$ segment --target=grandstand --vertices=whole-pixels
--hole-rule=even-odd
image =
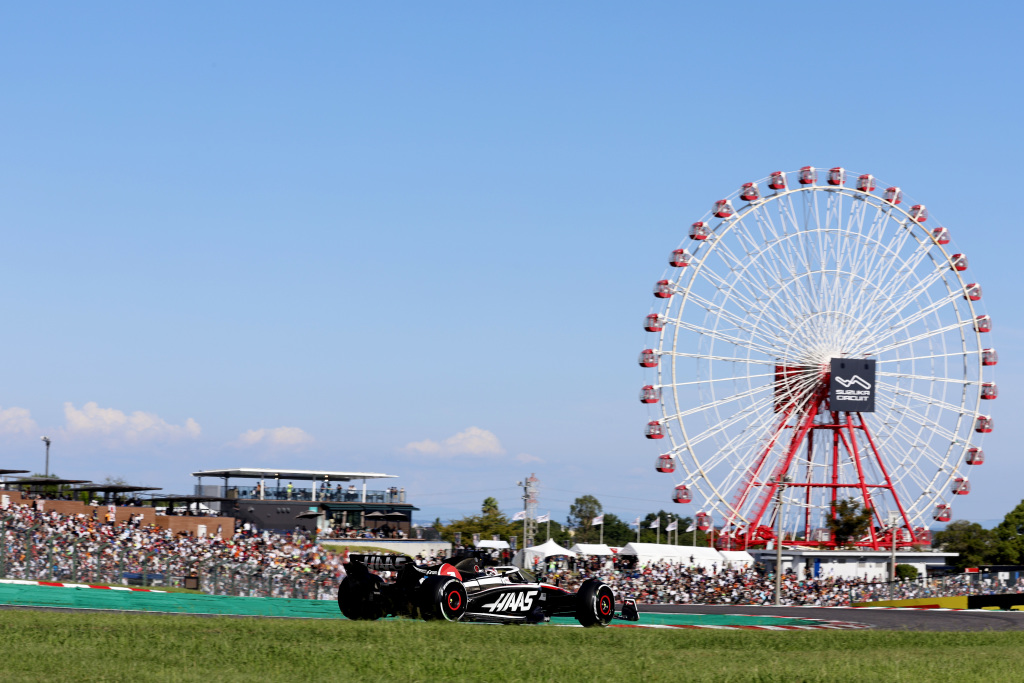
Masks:
[[[235,468],[192,472],[197,479],[195,494],[224,500],[218,505],[222,513],[261,530],[290,531],[297,526],[307,531],[324,531],[336,527],[366,529],[386,528],[408,536],[411,529],[411,515],[417,508],[407,502],[404,488],[397,487],[375,490],[367,489],[367,480],[394,479],[397,475],[379,473],[312,470],[251,468]],[[222,484],[215,485],[203,484],[203,478],[222,479]]]

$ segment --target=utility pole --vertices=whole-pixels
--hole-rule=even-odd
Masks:
[[[532,472],[531,475],[523,481],[517,482],[517,486],[523,487],[523,493],[522,498],[524,502],[523,536],[524,542],[523,548],[531,547],[534,545],[537,528],[536,518],[537,502],[536,494],[539,481]],[[549,539],[550,537],[550,520],[549,518],[548,525]]]
[[[782,523],[785,485],[791,481],[790,476],[783,476],[778,478],[773,478],[773,482],[777,484],[776,501],[776,555],[775,582],[774,605],[781,605],[781,569],[782,561],[781,557],[782,541]]]
[[[49,478],[49,452],[51,443],[51,439],[47,436],[42,436],[41,439],[45,444],[46,457],[45,458],[45,472],[44,476]]]
[[[891,549],[890,564],[889,581],[893,583],[896,579],[896,537],[900,516],[898,512],[889,512],[889,523],[891,538]]]

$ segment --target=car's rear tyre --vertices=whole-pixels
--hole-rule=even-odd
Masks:
[[[596,579],[587,579],[581,586],[576,595],[576,619],[585,627],[603,627],[608,625],[612,620],[614,612],[614,594],[608,585]]]
[[[383,581],[380,577],[367,572],[361,576],[353,575],[346,576],[339,585],[338,594],[339,609],[348,620],[376,620],[383,616],[384,612],[383,608],[379,601],[380,592],[379,588]]]
[[[465,587],[460,580],[448,576],[427,576],[418,588],[418,605],[420,617],[427,621],[436,620],[459,621],[466,612],[468,600]]]

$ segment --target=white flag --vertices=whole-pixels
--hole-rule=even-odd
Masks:
[[[696,528],[692,523],[686,530],[686,532],[693,532]]]
[[[550,512],[545,514],[537,517],[536,520],[539,523],[545,522],[549,522],[550,520]]]
[[[632,524],[638,527],[639,527],[641,523],[641,520],[639,516],[638,516]]]
[[[660,516],[650,523],[649,528],[652,529],[656,529],[660,528]]]
[[[667,531],[673,531],[677,530],[678,526],[678,522],[677,521],[673,521],[665,527],[666,532]]]
[[[599,525],[603,525],[604,517],[603,513],[593,518],[591,524],[593,526]]]
[[[526,511],[524,510],[516,513],[513,517],[511,521],[523,521],[526,517]]]

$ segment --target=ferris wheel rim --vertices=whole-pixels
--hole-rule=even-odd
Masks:
[[[933,274],[935,282],[924,283],[919,276],[916,284],[918,297],[939,280],[947,290],[947,297],[932,301],[929,308],[917,311],[914,318],[888,337],[894,340],[887,346],[874,348],[879,365],[891,364],[897,371],[880,374],[880,385],[891,387],[900,381],[917,382],[939,382],[963,387],[959,406],[952,403],[955,399],[934,401],[924,393],[905,387],[893,392],[893,396],[930,399],[926,414],[917,414],[914,410],[890,397],[880,402],[882,412],[890,419],[898,416],[897,425],[901,426],[910,418],[916,419],[919,425],[918,433],[909,436],[899,428],[893,432],[908,445],[909,449],[919,451],[916,462],[920,461],[921,444],[929,442],[923,432],[930,427],[939,430],[942,413],[929,417],[934,409],[959,413],[956,425],[948,435],[950,443],[945,453],[940,455],[935,474],[928,480],[918,477],[916,482],[909,482],[924,490],[911,502],[915,512],[915,519],[920,519],[931,505],[944,496],[937,485],[944,470],[948,470],[944,480],[948,484],[962,467],[968,448],[976,442],[979,446],[983,439],[968,429],[966,442],[961,444],[957,455],[953,451],[958,447],[958,434],[966,422],[973,422],[973,417],[968,417],[968,389],[983,386],[985,375],[981,356],[984,349],[981,339],[982,332],[976,322],[983,307],[966,297],[966,315],[956,300],[957,295],[965,291],[968,284],[961,269],[952,268],[954,253],[920,222],[903,206],[887,203],[876,195],[846,187],[811,185],[791,188],[770,194],[736,209],[711,229],[709,237],[700,241],[693,250],[691,261],[678,278],[663,276],[663,281],[672,282],[673,296],[678,296],[675,319],[671,315],[672,303],[664,304],[664,321],[652,349],[657,349],[657,357],[670,360],[670,382],[664,382],[665,370],[660,361],[657,365],[658,390],[669,389],[676,411],[670,411],[664,398],[659,403],[664,430],[673,445],[670,452],[681,465],[685,473],[684,482],[692,487],[705,498],[705,508],[726,509],[731,517],[743,516],[728,503],[726,487],[715,483],[703,462],[697,459],[695,453],[696,438],[706,439],[713,435],[698,431],[692,438],[683,418],[702,412],[709,416],[709,407],[716,411],[725,403],[745,400],[766,387],[752,387],[750,380],[770,376],[771,372],[738,376],[713,377],[710,364],[707,378],[699,377],[696,381],[678,382],[676,359],[706,360],[710,362],[725,361],[731,363],[769,367],[773,365],[771,345],[757,349],[747,336],[746,359],[739,353],[731,355],[724,352],[678,350],[680,330],[696,331],[702,327],[683,320],[688,303],[705,304],[705,322],[712,313],[712,307],[692,290],[692,285],[705,270],[712,273],[707,256],[721,246],[730,233],[739,233],[746,227],[744,220],[751,217],[751,222],[758,222],[766,207],[789,197],[814,198],[813,225],[802,232],[817,234],[821,244],[827,243],[821,237],[823,229],[818,208],[819,197],[839,197],[840,201],[826,200],[826,211],[834,210],[837,214],[843,210],[842,198],[861,202],[864,206],[860,219],[862,227],[869,206],[875,211],[872,226],[879,224],[879,236],[892,223],[903,225],[905,235],[897,247],[881,246],[897,254],[911,236],[917,243],[902,261],[906,277],[913,275],[926,258],[932,265],[926,272]],[[685,386],[707,387],[714,398],[716,383],[728,384],[745,380],[749,389],[745,395],[729,395],[686,411],[680,410],[679,388]],[[901,364],[913,363],[920,359],[964,359],[964,371],[960,377],[937,377],[899,371]],[[913,337],[894,339],[894,334],[902,334],[918,323],[947,310],[951,301],[955,322],[948,327]],[[758,402],[725,416],[725,422],[757,418],[772,402],[771,397],[762,397]],[[928,354],[903,358],[892,353],[928,340],[941,348],[928,348]],[[708,349],[713,349],[719,341],[726,346],[731,343],[742,350],[737,338],[711,336]],[[955,331],[961,336],[959,348],[947,348],[945,333]],[[744,427],[732,440],[741,439],[741,444],[750,439],[756,428],[748,432]],[[981,415],[981,397],[979,393],[973,396],[973,415]],[[968,358],[977,354],[976,379],[972,379]],[[882,322],[889,322],[915,300],[916,295]],[[840,282],[839,274],[850,276],[851,272],[841,270],[838,266],[828,273],[836,276],[835,284]],[[855,278],[847,277],[846,294],[850,293]],[[832,310],[812,312],[819,316],[836,314]],[[778,313],[763,305],[761,315]],[[886,259],[879,256],[872,268],[881,266]],[[904,474],[897,481],[904,487],[908,475]],[[796,233],[787,234],[785,240],[799,239]],[[789,206],[793,225],[800,224]],[[744,266],[744,270],[754,267],[756,263],[752,260]],[[740,193],[735,192],[724,201],[730,202]],[[809,278],[820,273],[809,271],[803,274]],[[918,259],[911,268],[906,266],[912,258]],[[723,314],[720,306],[716,326]],[[805,200],[805,218],[810,214]],[[923,505],[919,504],[925,496],[929,500]],[[767,179],[762,179],[755,184],[759,187]],[[686,454],[692,457],[692,463],[687,463]],[[860,238],[864,238],[863,232],[854,232]],[[782,287],[772,295],[781,295]],[[668,332],[670,325],[672,329],[671,340]],[[882,272],[892,267],[886,264]],[[842,295],[832,294],[842,301]],[[702,219],[712,216],[710,211]],[[973,330],[964,329],[973,324]],[[866,279],[869,274],[859,276]]]

